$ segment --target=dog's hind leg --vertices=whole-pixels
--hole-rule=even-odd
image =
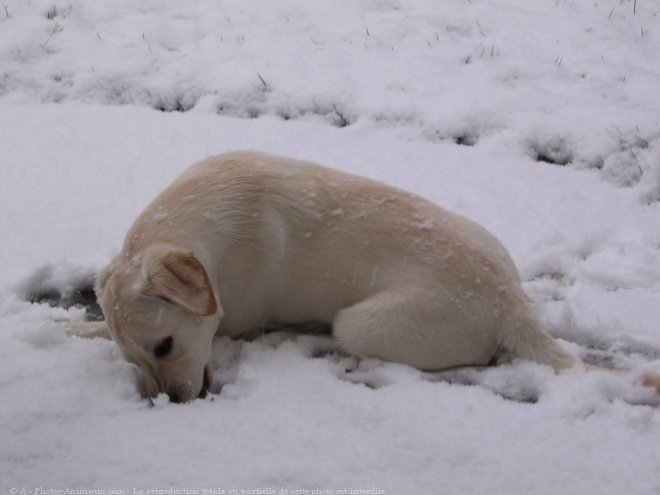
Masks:
[[[461,366],[487,365],[498,351],[508,350],[525,359],[553,367],[557,371],[573,367],[580,362],[563,349],[551,336],[547,334],[529,311],[524,301],[511,301],[503,319],[499,321],[476,300],[463,300],[458,303],[455,299],[434,297],[415,291],[400,290],[379,293],[338,313],[333,324],[334,335],[342,349],[356,356],[370,357],[409,365],[422,370],[439,370]],[[642,383],[660,393],[660,374],[646,373],[642,375]],[[585,370],[602,371],[626,375],[628,370],[611,370],[585,365]]]
[[[337,315],[333,325],[335,337],[344,350],[354,355],[374,358],[406,364],[422,370],[438,370],[459,366],[488,364],[497,349],[497,333],[489,328],[489,323],[484,319],[473,321],[470,311],[460,310],[450,298],[435,297],[416,290],[401,290],[381,292],[353,306],[341,310]]]

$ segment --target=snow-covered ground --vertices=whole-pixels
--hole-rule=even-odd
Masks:
[[[267,1],[3,1],[0,5],[0,173],[0,488],[4,493],[38,495],[49,489],[101,489],[134,495],[158,488],[212,494],[259,490],[263,493],[291,493],[484,494],[660,494],[660,400],[637,382],[641,371],[660,369],[660,1],[473,0]],[[633,370],[628,377],[573,371],[560,374],[522,360],[487,369],[434,374],[372,360],[359,361],[333,353],[329,337],[269,335],[250,343],[218,339],[214,345],[215,382],[224,384],[221,393],[180,406],[160,396],[151,408],[139,397],[135,372],[112,342],[65,337],[62,321],[82,318],[84,310],[27,303],[28,294],[51,288],[65,293],[99,270],[116,253],[134,216],[186,166],[210,154],[247,147],[312,160],[408,189],[481,222],[508,246],[546,327],[569,351],[590,361]]]

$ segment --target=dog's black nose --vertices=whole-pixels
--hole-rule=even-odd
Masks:
[[[180,403],[182,402],[179,396],[176,392],[172,392],[174,393],[168,393],[169,398],[171,403]]]

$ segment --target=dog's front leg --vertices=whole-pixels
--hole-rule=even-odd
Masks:
[[[99,338],[111,339],[107,323],[104,321],[96,321],[92,322],[84,321],[73,321],[67,323],[65,326],[65,331],[68,336],[75,336],[83,338]]]

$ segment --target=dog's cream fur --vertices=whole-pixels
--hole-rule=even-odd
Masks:
[[[216,334],[238,337],[250,336],[266,323],[314,322],[331,324],[339,345],[348,353],[407,364],[426,371],[466,365],[485,365],[502,349],[560,370],[573,365],[575,360],[541,329],[529,310],[515,267],[504,247],[488,232],[470,220],[440,208],[419,197],[376,182],[304,162],[252,152],[237,152],[214,157],[195,165],[156,198],[129,230],[121,253],[99,277],[97,291],[109,332],[127,358],[145,371],[148,397],[166,391],[174,400],[187,401],[204,392],[210,381],[209,364],[212,340]],[[163,356],[163,346],[171,336],[172,349]],[[96,324],[92,331],[103,334],[103,324]]]

